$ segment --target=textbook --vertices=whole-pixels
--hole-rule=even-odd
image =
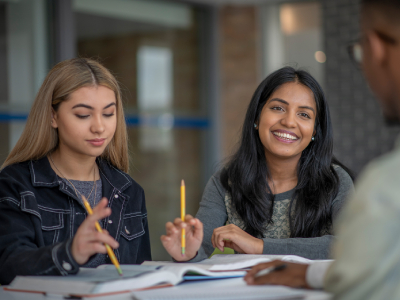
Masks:
[[[115,269],[115,265],[102,265],[96,268],[80,268],[79,274],[64,276],[18,276],[4,289],[10,291],[40,292],[47,294],[56,294],[83,297],[98,296],[129,292],[135,290],[150,288],[156,288],[176,285],[185,280],[208,279],[218,279],[239,277],[243,277],[246,272],[244,271],[215,272],[209,271],[204,267],[196,264],[177,264],[162,266],[140,265],[120,265],[124,276],[119,276]]]
[[[268,255],[234,254],[215,254],[211,258],[202,260],[202,261],[195,263],[195,265],[204,269],[208,271],[215,272],[227,271],[246,270],[260,263],[268,262],[279,259],[283,261],[310,264],[317,261],[294,255]],[[156,266],[172,266],[177,264],[173,262],[153,261],[146,261],[141,265]],[[193,263],[179,263],[180,265],[187,266],[193,265]]]

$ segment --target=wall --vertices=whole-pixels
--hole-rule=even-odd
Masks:
[[[224,158],[229,155],[234,151],[236,145],[240,138],[241,130],[247,108],[253,94],[259,82],[259,77],[261,65],[259,54],[259,44],[261,35],[259,33],[259,26],[257,18],[257,8],[254,6],[225,6],[220,9],[220,46],[221,90],[221,106],[222,150]]]

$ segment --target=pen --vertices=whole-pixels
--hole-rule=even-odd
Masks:
[[[286,264],[282,264],[277,266],[267,268],[262,270],[257,273],[255,277],[259,277],[270,273],[275,271],[279,271],[284,269],[288,266]]]
[[[182,178],[181,185],[181,218],[184,223],[185,220],[185,184],[183,179]],[[185,233],[185,228],[182,228],[181,234],[181,238],[182,256],[186,255],[185,254],[185,248],[186,244]]]
[[[124,275],[123,274],[118,261],[113,251],[109,245],[107,244],[105,244],[105,246],[107,250],[107,252],[112,262],[116,268],[120,276]],[[93,212],[90,205],[84,196],[82,194],[82,199],[85,207],[89,215],[92,215],[93,213]],[[95,223],[95,226],[98,232],[102,233],[103,231],[97,220]]]

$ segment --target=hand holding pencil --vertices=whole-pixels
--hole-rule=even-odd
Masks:
[[[181,218],[177,218],[172,222],[166,222],[166,235],[161,235],[161,240],[164,247],[171,256],[177,261],[186,261],[191,259],[196,256],[196,254],[201,245],[203,238],[203,225],[200,220],[197,219],[186,213],[186,202],[184,181],[182,179],[181,186]]]
[[[109,235],[107,231],[103,229],[101,233],[96,230],[96,221],[103,219],[111,214],[111,209],[107,207],[108,200],[104,197],[97,206],[93,208],[93,214],[88,216],[78,229],[74,237],[71,248],[72,255],[77,263],[81,265],[87,262],[91,255],[98,253],[107,253],[107,249],[106,244],[115,249],[119,247],[119,245],[117,241]]]
[[[116,268],[120,276],[124,275],[123,274],[118,261],[113,251],[107,243],[103,244],[105,245],[109,258]],[[93,212],[91,207],[85,196],[81,195],[84,205],[89,215],[93,215]],[[100,233],[103,233],[103,230],[97,220],[95,222],[95,226],[96,230]]]
[[[186,210],[186,197],[185,184],[183,179],[182,178],[181,185],[181,219],[184,223],[185,220]],[[185,254],[186,241],[185,232],[185,227],[182,227],[181,230],[181,243],[182,255],[184,258]]]

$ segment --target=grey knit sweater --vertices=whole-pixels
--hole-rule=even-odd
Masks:
[[[265,233],[263,254],[299,255],[311,259],[326,259],[329,255],[330,245],[334,237],[331,227],[324,230],[324,234],[320,237],[310,238],[290,238],[289,220],[288,218],[289,214],[288,209],[293,190],[275,195],[273,214],[273,225],[266,226],[264,233]],[[208,258],[214,250],[211,242],[211,238],[214,229],[223,226],[228,222],[234,224],[243,229],[243,222],[236,212],[231,202],[231,198],[222,185],[219,178],[220,172],[216,172],[209,180],[204,191],[198,212],[196,216],[204,225],[204,236],[202,245],[198,252],[197,256],[189,262],[196,262]],[[339,191],[337,196],[332,202],[332,216],[334,222],[347,197],[354,189],[352,180],[348,174],[341,168],[335,165],[335,169],[339,177],[340,183]]]

